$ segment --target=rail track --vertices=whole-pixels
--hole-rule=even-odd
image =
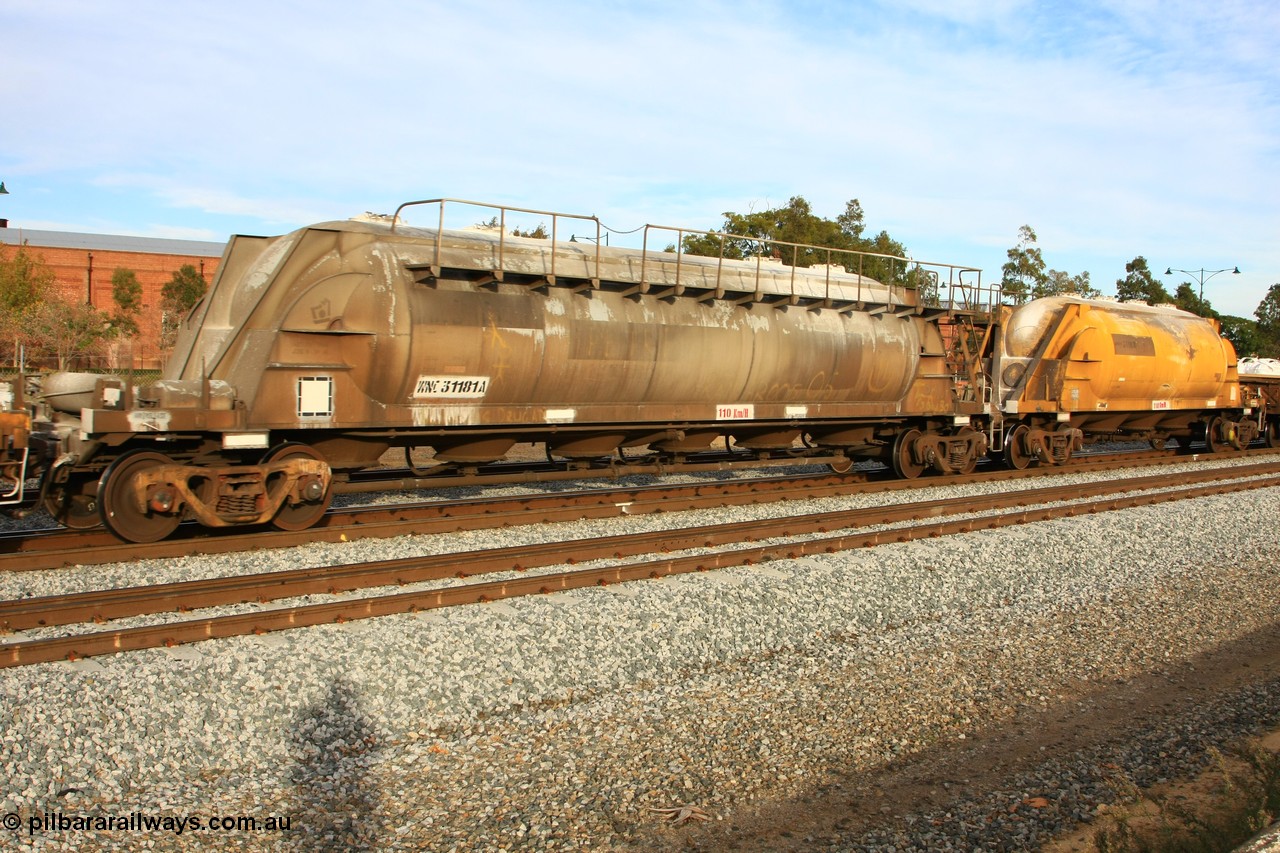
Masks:
[[[1236,491],[1280,486],[1280,460],[1243,467],[1021,490],[977,498],[913,503],[663,531],[380,562],[355,566],[336,566],[0,602],[0,628],[12,631],[48,628],[220,606],[468,578],[495,573],[517,572],[500,579],[330,601],[62,636],[18,640],[0,645],[0,666],[17,666],[336,622],[639,580],[919,539]],[[529,571],[590,560],[617,560],[656,553],[674,554],[654,559],[543,573]],[[710,553],[677,555],[695,549],[718,549]]]
[[[331,510],[317,526],[301,531],[231,529],[220,533],[194,524],[184,525],[173,537],[146,545],[122,542],[104,529],[26,531],[0,534],[0,572],[27,571],[295,546],[316,542],[334,542],[417,534],[432,534],[590,518],[603,518],[710,507],[817,498],[859,491],[886,491],[950,485],[971,481],[975,475],[927,477],[915,480],[894,480],[887,471],[855,472],[842,474],[748,478],[677,486],[663,485],[587,489],[511,497],[440,500]],[[993,468],[977,475],[991,481],[1050,476],[1058,473],[1104,467],[1123,468],[1160,463],[1274,454],[1274,450],[1248,450],[1234,453],[1186,454],[1171,450],[1095,454],[1074,457],[1067,466],[1012,470]],[[395,478],[378,480],[383,489],[421,487],[423,480]]]

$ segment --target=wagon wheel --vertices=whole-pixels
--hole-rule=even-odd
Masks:
[[[1210,421],[1206,434],[1206,442],[1210,450],[1215,453],[1222,452],[1232,449],[1239,449],[1239,441],[1233,424],[1224,417],[1216,416]]]
[[[1030,431],[1026,424],[1019,424],[1005,439],[1004,459],[1008,467],[1018,470],[1026,469],[1035,457],[1024,449],[1025,440]]]
[[[1280,447],[1280,420],[1273,419],[1269,419],[1264,428],[1264,435],[1267,447]]]
[[[969,455],[957,468],[957,474],[964,475],[972,474],[976,469],[978,461],[976,455]],[[967,439],[977,435],[977,431],[972,428],[967,426],[959,429],[956,433],[956,437],[963,437]]]
[[[172,460],[163,454],[146,450],[134,450],[121,455],[103,473],[98,486],[99,509],[103,521],[110,530],[126,542],[145,543],[159,541],[170,535],[177,527],[181,519],[181,512],[160,512],[155,507],[156,500],[149,500],[146,506],[139,507],[135,483],[139,474],[158,466],[172,464]]]
[[[316,524],[330,506],[333,493],[332,480],[320,499],[292,504],[286,499],[270,523],[278,529],[290,531],[304,530]],[[272,449],[262,460],[263,464],[297,458],[324,460],[317,452],[307,445],[295,442],[289,442]],[[287,476],[281,472],[268,479],[266,486],[269,494],[273,488],[283,487],[283,482]]]
[[[899,433],[895,440],[892,452],[891,466],[896,476],[903,479],[914,479],[920,476],[925,469],[925,463],[915,462],[912,452],[913,447],[922,434],[919,430],[912,428]]]
[[[102,520],[98,510],[97,488],[98,478],[92,474],[72,473],[70,465],[50,468],[45,474],[41,489],[41,505],[57,522],[71,529],[82,530],[101,526]]]

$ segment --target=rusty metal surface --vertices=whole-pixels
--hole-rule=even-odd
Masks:
[[[1280,415],[1280,376],[1271,376],[1255,374],[1241,376],[1244,383],[1250,386],[1258,396],[1262,398],[1265,403],[1268,412],[1273,415]]]
[[[1045,410],[1070,412],[1192,410],[1240,406],[1233,348],[1209,321],[1176,308],[1135,303],[1100,302],[1067,297],[1036,300],[1014,311],[1006,327],[1001,379],[1007,388],[1017,384],[1015,377],[1029,368],[1033,373],[1023,383],[1020,411],[1032,411],[1031,406],[1042,405]],[[1043,360],[1038,365],[1031,362],[1038,352]]]
[[[296,489],[300,480],[308,477],[314,479],[324,492],[330,488],[331,473],[327,465],[314,458],[271,462],[250,466],[195,466],[172,464],[157,465],[133,476],[128,485],[129,496],[141,509],[146,507],[149,495],[158,490],[169,490],[177,501],[176,506],[185,506],[198,522],[209,527],[221,527],[239,524],[256,524],[268,522]]]
[[[512,236],[503,229],[446,230],[443,199],[439,225],[434,230],[367,221],[330,222],[277,238],[232,241],[218,277],[177,345],[171,379],[212,379],[234,387],[249,430],[273,430],[314,445],[335,467],[353,469],[369,464],[392,443],[435,447],[439,458],[468,464],[500,457],[512,440],[545,439],[566,456],[606,455],[616,447],[648,445],[683,454],[728,433],[750,448],[785,447],[811,422],[950,414],[955,408],[944,346],[936,325],[924,319],[917,291],[844,271],[874,262],[911,270],[940,287],[981,288],[977,270],[769,241],[772,252],[806,252],[827,264],[791,267],[764,255],[746,260],[697,257],[647,248],[635,249],[601,246],[598,220],[534,210],[552,219],[549,241]],[[873,436],[836,429],[815,436],[819,443],[876,450]],[[585,221],[598,232],[591,245],[564,240],[560,220]],[[514,209],[494,207],[500,226]]]
[[[25,483],[29,451],[30,417],[24,412],[0,411],[0,506],[19,504],[25,499]]]
[[[0,534],[0,571],[28,571],[83,565],[242,551],[367,537],[378,538],[422,532],[445,532],[556,520],[572,520],[575,516],[608,517],[639,512],[656,500],[664,511],[684,507],[721,506],[778,499],[903,490],[968,481],[966,476],[934,477],[916,481],[888,480],[889,471],[805,477],[757,478],[676,486],[664,485],[585,490],[493,499],[484,498],[400,504],[332,511],[315,526],[304,531],[222,529],[215,533],[187,524],[176,537],[153,543],[122,543],[105,530],[50,530],[29,534]],[[1166,450],[1122,454],[1097,454],[1070,460],[1073,468],[1103,466],[1115,469],[1200,458]],[[1062,469],[1028,469],[983,472],[983,479],[998,480],[1051,476]],[[362,489],[418,489],[424,486],[418,478],[360,484]],[[1245,453],[1266,455],[1266,451],[1252,450]]]
[[[656,508],[667,510],[862,493],[905,490],[969,481],[968,476],[934,477],[912,481],[887,479],[888,471],[874,473],[749,479],[678,486],[647,486],[534,495],[507,498],[439,501],[333,511],[314,527],[304,531],[257,530],[246,532],[224,529],[215,536],[188,524],[183,535],[159,542],[140,544],[122,543],[106,531],[47,531],[35,536],[0,535],[0,571],[29,571],[84,565],[240,551],[431,532],[436,533],[513,525],[637,514]],[[1119,460],[1114,453],[1072,458],[1071,468],[1102,466],[1115,469],[1200,459],[1166,450],[1124,454]],[[1061,468],[995,471],[982,474],[986,481],[1054,476]],[[385,485],[416,489],[415,479]],[[1266,456],[1270,451],[1250,450],[1246,454]]]

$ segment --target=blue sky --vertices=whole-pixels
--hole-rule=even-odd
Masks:
[[[1048,266],[1074,274],[1086,271],[1106,294],[1134,255],[1145,255],[1153,270],[1242,268],[1210,279],[1204,294],[1222,312],[1248,317],[1280,273],[1280,6],[1272,2],[1019,2],[1015,0],[893,0],[889,2],[632,2],[349,0],[188,1],[0,0],[0,70],[6,105],[0,125],[0,215],[17,227],[221,240],[233,233],[274,234],[367,211],[387,212],[406,199],[452,196],[598,216],[610,227],[627,231],[646,222],[715,229],[724,211],[760,209],[803,194],[821,216],[835,217],[851,197],[860,199],[870,232],[885,229],[918,259],[977,265],[994,282],[1024,223],[1034,227]],[[1183,276],[1159,277],[1173,290]]]

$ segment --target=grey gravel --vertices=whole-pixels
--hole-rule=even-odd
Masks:
[[[1169,666],[1276,620],[1280,543],[1269,534],[1280,514],[1280,488],[907,544],[414,616],[398,616],[0,673],[0,814],[18,814],[23,828],[10,838],[22,849],[241,849],[615,849],[679,843],[684,830],[666,828],[651,809],[694,804],[717,820],[731,819],[736,809],[796,796],[836,780],[871,772],[1062,698],[1072,684],[1104,683]],[[1108,761],[1154,777],[1194,763],[1222,732],[1275,722],[1280,691],[1270,690],[1205,707],[1197,731],[1173,742],[1165,731],[1125,746],[1133,755],[1087,756],[1009,783],[1009,791],[977,792],[966,805],[864,835],[812,840],[833,849],[1028,849],[1105,801],[1110,792],[1089,768]],[[2,597],[473,548],[748,516],[754,508],[291,549],[279,552],[33,573],[0,578]],[[72,831],[26,834],[29,818],[58,810],[67,815],[291,816],[286,832]],[[993,808],[1049,791],[1055,806],[1029,820],[987,822]],[[870,496],[790,507],[798,513],[902,498]],[[935,490],[955,499],[1009,485]]]

